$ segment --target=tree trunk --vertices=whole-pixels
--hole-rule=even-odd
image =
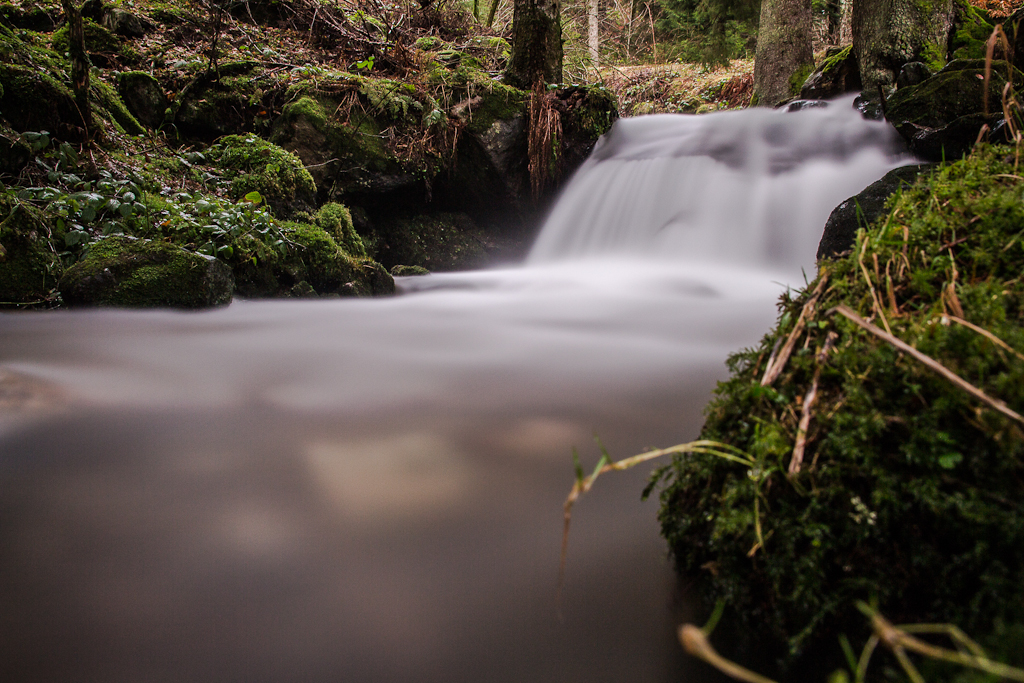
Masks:
[[[865,91],[874,94],[880,85],[887,93],[892,89],[901,67],[909,61],[923,61],[934,67],[944,64],[953,16],[954,0],[858,0],[853,4],[852,23],[852,40],[858,58],[861,77]]]
[[[563,58],[560,18],[560,0],[514,0],[512,39],[512,53],[504,79],[506,83],[524,89],[530,89],[537,80],[547,83],[561,83]]]
[[[87,139],[91,139],[95,131],[92,117],[89,91],[90,87],[90,74],[91,64],[85,48],[81,8],[74,4],[74,0],[61,0],[68,26],[69,52],[71,64],[71,73],[72,89],[76,104],[80,112]]]
[[[805,78],[813,68],[812,35],[812,17],[810,0],[762,0],[760,18],[755,56],[754,79],[754,92],[755,104],[762,106],[773,106],[797,94],[802,83],[801,73]]]
[[[598,0],[588,0],[587,4],[588,26],[588,47],[592,66],[596,69],[600,68],[599,57],[599,4]]]

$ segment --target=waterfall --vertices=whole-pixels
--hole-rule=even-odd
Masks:
[[[700,116],[656,116],[619,121],[565,190],[523,267],[400,279],[401,296],[375,300],[243,301],[207,312],[94,310],[0,315],[0,680],[381,681],[673,681],[687,674],[673,628],[685,615],[672,606],[673,577],[655,521],[656,503],[638,501],[647,471],[606,477],[576,509],[562,603],[555,602],[563,501],[573,480],[572,449],[590,466],[597,458],[593,434],[616,456],[692,439],[728,352],[753,343],[772,325],[778,293],[813,272],[816,243],[829,210],[897,164],[890,129],[865,121],[846,102],[794,113],[755,110]]]

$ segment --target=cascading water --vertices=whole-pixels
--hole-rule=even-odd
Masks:
[[[775,300],[785,283],[801,284],[829,210],[895,165],[892,132],[842,104],[790,114],[759,110],[699,117],[659,116],[620,121],[569,185],[524,267],[405,279],[402,297],[374,300],[236,302],[227,308],[203,313],[100,311],[0,315],[0,654],[0,681],[565,681],[679,680],[681,655],[672,631],[684,608],[670,604],[672,576],[654,520],[655,504],[638,502],[644,471],[603,480],[576,512],[561,606],[555,602],[563,500],[571,483],[570,448],[578,445],[586,458],[593,432],[617,455],[692,439],[727,352],[754,342],[773,323]]]

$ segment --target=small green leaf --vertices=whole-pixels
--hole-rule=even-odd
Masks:
[[[264,200],[259,192],[254,190],[248,193],[244,196],[243,200],[252,204],[256,205],[260,204]]]
[[[952,469],[958,465],[963,459],[962,454],[955,452],[950,452],[939,457],[938,461],[940,466],[945,469]]]

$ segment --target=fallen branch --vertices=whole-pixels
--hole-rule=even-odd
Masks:
[[[788,470],[789,476],[800,472],[806,444],[806,438],[811,416],[811,411],[816,400],[819,380],[822,366],[838,335],[834,332],[829,332],[824,345],[817,355],[816,359],[817,363],[811,386],[806,395],[804,400],[795,443]]]
[[[805,327],[808,320],[813,317],[817,302],[823,290],[828,278],[828,274],[823,272],[812,295],[804,305],[800,315],[777,358],[770,358],[761,381],[761,386],[770,386],[781,373],[788,361],[798,337]]]
[[[892,335],[867,322],[846,305],[838,305],[830,311],[839,313],[859,326],[914,358],[975,398],[1019,423],[1024,424],[1024,417],[1011,409],[1001,400],[990,397],[981,390],[961,378],[938,362]]]

